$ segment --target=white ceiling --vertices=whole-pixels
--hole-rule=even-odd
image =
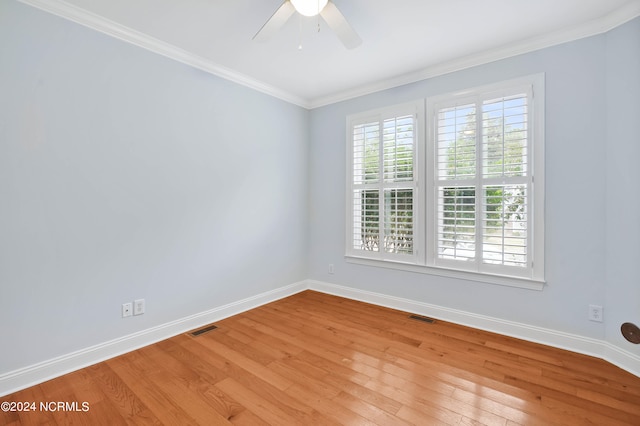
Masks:
[[[252,37],[281,4],[282,0],[20,0],[27,3],[189,64],[308,108],[317,106],[524,52],[603,32],[640,15],[640,0],[332,0],[363,40],[362,46],[347,51],[322,20],[294,15],[276,35],[265,42],[252,42]]]

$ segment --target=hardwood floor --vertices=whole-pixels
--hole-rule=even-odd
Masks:
[[[0,425],[60,424],[114,425],[123,424],[210,425],[225,424],[248,425],[408,425],[640,425],[640,379],[601,360],[440,321],[431,324],[409,318],[406,313],[310,291],[304,292],[218,322],[216,329],[200,335],[183,334],[2,398],[0,402],[36,403],[35,412],[0,412]],[[68,403],[47,412],[39,404]]]

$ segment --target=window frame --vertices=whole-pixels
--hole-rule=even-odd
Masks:
[[[385,262],[396,262],[402,264],[418,264],[423,262],[419,256],[423,255],[424,215],[424,197],[418,183],[424,179],[420,175],[424,167],[418,163],[424,162],[424,145],[425,137],[424,114],[424,100],[420,100],[382,108],[352,115],[347,117],[347,154],[346,229],[345,253],[347,257],[373,260]],[[403,186],[411,186],[413,193],[413,254],[407,254],[389,253],[384,250],[374,251],[359,250],[353,247],[354,224],[353,192],[357,189],[354,180],[354,144],[353,135],[355,127],[363,124],[377,122],[380,127],[386,119],[402,117],[409,115],[414,115],[413,178],[410,185],[399,185]],[[395,184],[385,184],[384,179],[381,175],[378,183],[374,185],[378,188],[380,194],[386,189],[394,189]],[[381,210],[379,216],[384,215]]]
[[[544,73],[511,80],[427,98],[427,124],[428,128],[427,145],[427,191],[427,228],[428,238],[426,267],[468,272],[477,276],[480,281],[493,281],[492,277],[500,277],[501,284],[511,279],[516,287],[522,287],[523,281],[528,281],[536,288],[541,288],[544,284],[544,106]],[[520,92],[528,92],[528,122],[527,129],[529,142],[527,148],[528,167],[527,180],[529,215],[527,230],[527,266],[526,270],[506,266],[488,265],[478,261],[466,263],[437,259],[437,210],[436,155],[436,129],[435,122],[439,110],[448,106],[470,103],[480,104],[483,100],[512,95]],[[482,115],[481,111],[475,115]]]
[[[350,263],[387,268],[535,290],[542,290],[545,284],[544,269],[544,184],[544,104],[544,72],[510,80],[434,96],[408,103],[347,116],[347,176],[346,241],[345,260]],[[531,171],[531,181],[528,185],[529,219],[527,228],[527,260],[529,264],[525,273],[515,274],[508,267],[470,268],[466,265],[462,268],[451,262],[437,261],[435,257],[437,240],[435,162],[435,125],[434,118],[439,105],[480,97],[487,99],[489,94],[514,94],[516,90],[523,88],[531,91],[528,100],[528,166]],[[395,114],[408,108],[418,111],[416,122],[417,127],[414,157],[414,252],[411,257],[385,256],[383,252],[374,255],[352,248],[353,228],[353,126],[372,118],[387,114]]]

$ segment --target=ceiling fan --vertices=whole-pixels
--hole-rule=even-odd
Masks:
[[[253,38],[255,40],[265,40],[281,28],[296,11],[303,16],[313,16],[320,15],[341,41],[347,49],[352,49],[360,45],[362,41],[358,35],[348,23],[342,14],[331,0],[285,0],[282,4],[256,34]]]

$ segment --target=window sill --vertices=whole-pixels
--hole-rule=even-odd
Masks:
[[[541,280],[512,276],[494,275],[482,273],[458,270],[440,267],[428,266],[420,265],[388,260],[380,260],[347,255],[344,259],[349,263],[377,267],[424,274],[440,276],[465,280],[506,286],[531,290],[542,291],[545,285],[545,281]]]

